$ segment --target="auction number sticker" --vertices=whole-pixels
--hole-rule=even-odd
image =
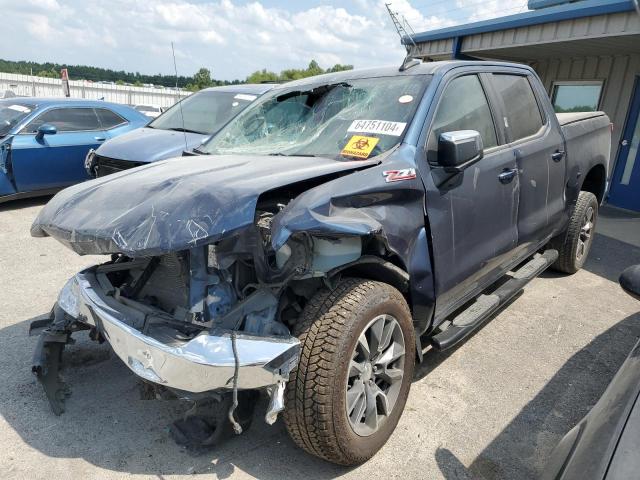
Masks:
[[[344,156],[354,157],[362,159],[367,159],[379,141],[379,139],[374,137],[369,137],[357,135],[353,135],[350,139],[340,153]]]
[[[354,120],[347,130],[349,132],[354,132],[372,134],[380,134],[394,136],[400,136],[403,132],[407,124],[403,122],[397,122],[378,120]]]

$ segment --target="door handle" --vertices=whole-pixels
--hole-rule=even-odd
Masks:
[[[504,184],[508,184],[509,183],[513,180],[517,173],[517,169],[513,168],[515,169],[506,169],[501,173],[498,176],[499,181]]]
[[[628,140],[624,139],[621,142],[621,146],[623,146],[623,147],[628,145]]]
[[[106,139],[106,137],[97,136],[93,138],[95,139],[95,140],[99,142],[104,142]]]
[[[561,161],[564,157],[565,155],[565,151],[559,150],[558,150],[552,154],[551,157],[553,161],[557,162]]]

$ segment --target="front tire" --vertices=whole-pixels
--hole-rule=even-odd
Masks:
[[[394,430],[403,411],[412,381],[415,355],[415,336],[410,311],[404,298],[399,291],[387,284],[361,279],[350,278],[340,281],[334,289],[323,288],[306,305],[294,333],[300,338],[302,350],[299,365],[293,371],[287,386],[284,419],[288,432],[296,444],[307,452],[331,462],[343,465],[357,465],[371,458],[386,442]]]
[[[571,274],[576,273],[585,263],[593,241],[598,212],[598,201],[594,194],[586,191],[581,191],[579,195],[570,220],[569,225],[566,231],[552,242],[552,246],[558,250],[559,256],[552,268],[558,271]]]

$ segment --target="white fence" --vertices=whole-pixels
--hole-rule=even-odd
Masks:
[[[177,100],[190,94],[191,92],[168,88],[138,87],[99,83],[80,80],[69,80],[70,92],[72,98],[101,99],[112,102],[134,105],[142,104],[168,107],[174,104]],[[0,72],[0,93],[6,90],[12,90],[17,96],[63,97],[62,81],[59,79],[7,73]]]

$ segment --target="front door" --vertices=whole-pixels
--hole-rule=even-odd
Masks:
[[[609,203],[619,207],[631,210],[640,211],[640,77],[636,77],[634,92],[620,146],[609,195]]]
[[[424,177],[427,195],[426,202],[427,215],[431,226],[437,298],[436,318],[444,318],[471,294],[487,283],[493,281],[502,264],[511,257],[518,243],[517,223],[519,179],[515,157],[511,148],[505,144],[501,129],[497,130],[485,91],[477,75],[472,74],[458,77],[450,81],[444,88],[431,126],[427,147],[429,163],[437,163],[437,148],[438,138],[441,133],[460,130],[476,130],[481,134],[485,148],[484,157],[480,161],[443,183],[439,180],[437,167]]]
[[[106,132],[103,131],[93,108],[67,107],[45,111],[24,128],[22,132],[14,137],[11,147],[11,165],[15,184],[18,191],[23,192],[60,188],[89,179],[84,167],[84,159],[89,149],[98,147],[106,138]],[[50,124],[57,128],[57,134],[45,135],[40,138],[36,135],[37,129],[43,124]]]

